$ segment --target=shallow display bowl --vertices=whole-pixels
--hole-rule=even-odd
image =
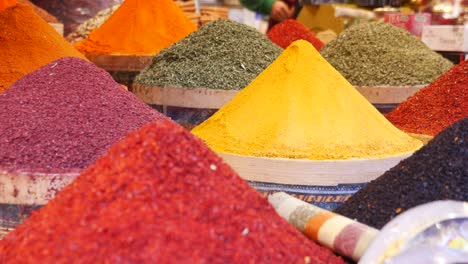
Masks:
[[[79,174],[79,170],[60,173],[45,173],[21,171],[6,171],[0,169],[0,238],[20,224],[30,215],[32,211],[41,207],[55,197],[56,193],[63,189],[67,185],[71,183]]]
[[[330,210],[335,209],[366,184],[380,176],[389,169],[395,166],[402,160],[410,156],[412,153],[405,154],[386,158],[366,159],[331,160],[314,160],[298,159],[276,158],[254,157],[223,153],[218,153],[224,160],[228,164],[245,180],[249,181],[250,185],[266,196],[273,193],[282,191],[314,205]]]
[[[428,85],[417,85],[415,86],[355,86],[356,89],[370,102],[380,111],[383,113],[387,113],[394,109],[396,106],[423,88]]]
[[[204,121],[214,114],[221,107],[232,99],[239,91],[237,90],[210,89],[206,88],[193,88],[165,87],[149,86],[135,83],[132,87],[132,92],[145,102],[170,118],[190,130]]]
[[[123,84],[130,87],[130,86],[137,75],[144,69],[151,64],[154,55],[106,55],[84,54],[88,59],[97,66],[105,70],[110,73],[116,82]]]

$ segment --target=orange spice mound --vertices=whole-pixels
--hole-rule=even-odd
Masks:
[[[0,0],[0,11],[1,11],[7,8],[16,4],[16,0]]]
[[[18,4],[0,12],[0,93],[3,93],[11,84],[25,75],[48,63],[63,57],[74,57],[85,58],[76,50],[61,36],[28,6],[22,4]]]
[[[122,54],[131,55],[133,54],[146,55],[154,54],[180,40],[197,29],[197,28],[176,4],[171,0],[126,0],[104,24],[90,33],[87,39],[75,44],[75,47],[83,53],[88,54]]]

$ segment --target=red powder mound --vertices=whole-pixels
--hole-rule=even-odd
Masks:
[[[288,19],[274,26],[268,31],[267,35],[270,39],[274,43],[283,48],[286,48],[293,42],[300,39],[305,40],[309,42],[319,51],[324,46],[323,42],[314,35],[315,34],[300,22],[293,19]]]
[[[0,262],[17,263],[21,262],[38,263],[71,263],[77,260],[82,263],[345,263],[330,251],[310,241],[275,213],[271,205],[243,180],[199,139],[172,121],[165,120],[146,125],[112,147],[106,155],[91,166],[44,207],[36,212],[20,226],[0,241]]]
[[[386,116],[394,125],[403,130],[410,133],[423,134],[434,136],[459,120],[468,117],[468,61],[465,61],[460,64],[455,66],[432,83],[409,98]]]

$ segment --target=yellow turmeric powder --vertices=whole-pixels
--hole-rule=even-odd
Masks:
[[[198,28],[172,0],[126,0],[104,24],[90,33],[87,39],[75,44],[76,48],[83,53],[88,54],[122,54],[131,55],[135,54],[144,55],[152,55],[180,40]]]
[[[386,157],[409,153],[421,147],[422,143],[399,130],[388,121],[343,77],[306,41],[300,40],[292,44],[266,69],[252,82],[210,118],[191,131],[201,138],[215,151],[250,156],[275,157],[320,160],[330,159],[371,158]]]

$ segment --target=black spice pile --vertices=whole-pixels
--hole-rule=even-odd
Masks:
[[[406,210],[419,205],[433,201],[446,199],[464,201],[468,201],[468,118],[465,118],[443,131],[426,146],[419,150],[414,155],[400,163],[375,180],[371,182],[353,196],[339,208],[335,212],[380,229],[393,218]]]
[[[86,168],[107,151],[110,146],[130,132],[150,122],[164,118],[163,116],[146,105],[131,93],[125,90],[111,78],[107,72],[86,61],[76,58],[64,58],[48,64],[24,77],[15,83],[4,93],[0,95],[0,168],[8,170],[31,170],[37,172],[57,172],[65,170]]]

